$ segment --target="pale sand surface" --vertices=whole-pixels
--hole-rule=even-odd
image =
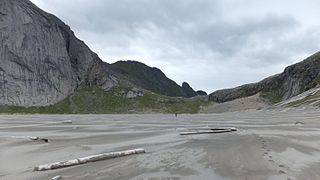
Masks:
[[[11,115],[0,115],[0,180],[39,179],[50,179],[59,174],[65,179],[72,179],[143,180],[199,180],[296,180],[315,180],[320,179],[320,111],[305,109],[304,110],[276,111],[253,111],[217,114],[180,115],[176,118],[172,115]],[[144,148],[148,153],[92,163],[56,170],[41,172],[32,172],[34,166],[47,163],[72,159],[105,152],[131,149],[134,148]],[[188,128],[203,127],[210,127],[225,126],[231,126],[239,128],[237,132],[218,134],[206,134],[186,136],[180,136],[179,132]],[[39,136],[51,139],[51,143],[35,142],[21,138],[21,136]],[[72,120],[73,124],[63,124],[64,120]],[[297,121],[303,121],[304,125],[293,125]]]

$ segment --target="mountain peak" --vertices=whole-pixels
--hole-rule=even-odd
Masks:
[[[197,96],[197,94],[193,89],[187,82],[183,82],[182,84],[182,88],[186,94],[187,97],[192,97]]]

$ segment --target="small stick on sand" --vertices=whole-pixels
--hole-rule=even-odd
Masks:
[[[63,121],[62,123],[67,124],[72,124],[74,122],[71,120],[65,120],[67,121]]]
[[[38,166],[34,168],[34,171],[43,171],[56,169],[61,168],[63,168],[76,165],[83,164],[91,162],[101,161],[103,160],[115,158],[125,156],[136,154],[146,153],[144,149],[132,149],[134,150],[130,150],[115,152],[106,153],[94,155],[81,158],[69,160],[68,161],[58,162],[41,165]]]
[[[304,125],[304,123],[300,121],[298,121],[294,123],[296,124],[294,125]]]
[[[53,176],[52,180],[58,180],[62,179],[62,176],[60,175],[58,175],[54,177]]]
[[[46,138],[44,138],[33,136],[9,136],[9,138],[20,139],[28,139],[34,141],[42,141],[47,143],[51,141],[50,140]]]
[[[43,141],[47,143],[51,141],[50,140],[46,138],[34,137],[30,137],[28,138],[34,141]]]

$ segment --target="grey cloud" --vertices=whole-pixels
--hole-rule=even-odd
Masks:
[[[256,20],[257,19],[251,19],[239,20],[239,23],[234,24],[227,22],[217,22],[208,26],[209,25],[204,24],[200,25],[199,32],[194,36],[190,36],[194,38],[192,42],[195,43],[204,43],[209,49],[218,53],[224,56],[231,57],[233,56],[243,48],[248,48],[248,46],[254,42],[251,42],[257,38],[262,42],[267,40],[271,38],[275,38],[279,36],[296,27],[298,23],[291,17],[284,17],[272,15],[269,15],[264,18]],[[276,37],[273,35],[277,35]]]
[[[214,2],[203,0],[196,1],[190,0],[133,0],[98,0],[92,1],[88,4],[88,0],[77,0],[78,5],[75,5],[73,0],[65,2],[60,0],[54,2],[49,0],[47,5],[56,6],[62,9],[58,10],[71,22],[77,22],[73,25],[82,29],[97,31],[121,31],[120,27],[130,28],[128,30],[133,30],[138,27],[142,27],[151,23],[160,27],[173,28],[181,23],[196,21],[200,21],[203,17],[207,17],[210,15],[217,15],[219,10]],[[73,11],[74,5],[77,9]],[[85,25],[81,23],[88,23]]]
[[[284,67],[282,67],[300,59],[292,60],[295,58],[309,55],[320,49],[320,34],[318,30],[319,23],[309,16],[311,12],[319,12],[315,9],[308,11],[317,0],[309,0],[305,3],[296,0],[293,7],[310,8],[300,10],[298,15],[294,8],[285,6],[290,0],[279,3],[275,0],[266,1],[240,0],[196,0],[71,0],[32,0],[43,8],[55,14],[71,26],[79,37],[84,41],[105,60],[109,62],[121,59],[133,59],[142,61],[152,66],[157,66],[161,69],[171,78],[179,82],[187,81],[197,89],[204,89],[210,91],[220,88],[229,87],[259,80],[269,75],[280,72]],[[301,20],[308,20],[307,24]]]

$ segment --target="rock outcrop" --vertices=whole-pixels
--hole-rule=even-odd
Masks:
[[[182,85],[182,89],[185,93],[187,98],[188,97],[192,97],[197,96],[197,94],[193,89],[187,82],[183,82]]]
[[[278,102],[282,100],[286,100],[290,98],[306,91],[319,85],[320,83],[320,52],[318,52],[303,61],[285,68],[284,72],[280,74],[275,75],[265,79],[257,83],[248,84],[234,88],[230,89],[219,90],[209,95],[209,100],[221,103],[222,102],[230,101],[239,98],[251,96],[260,92],[261,92],[261,96],[266,98],[274,102]]]
[[[207,96],[207,93],[206,92],[202,90],[198,90],[197,92],[196,90],[196,94],[199,96]]]

